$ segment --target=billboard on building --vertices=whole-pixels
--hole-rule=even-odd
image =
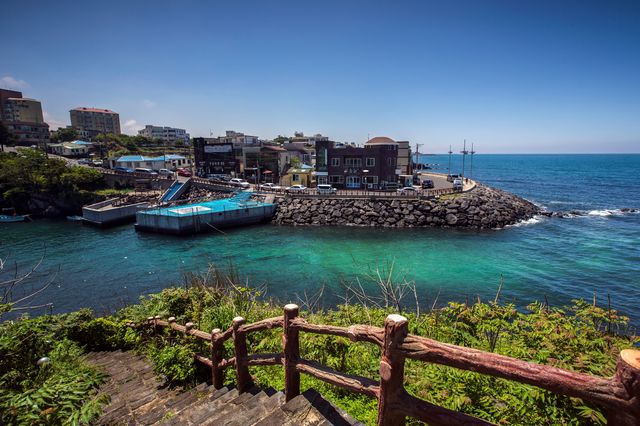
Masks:
[[[233,147],[232,144],[216,144],[214,145],[205,145],[204,148],[204,152],[207,153],[221,153],[232,152]]]

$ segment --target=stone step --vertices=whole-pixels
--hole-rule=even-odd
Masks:
[[[234,387],[227,387],[217,390],[203,382],[189,390],[171,389],[161,384],[149,363],[142,357],[129,352],[115,351],[113,352],[95,352],[87,355],[86,360],[104,371],[109,377],[100,389],[101,393],[109,395],[111,399],[109,404],[103,408],[103,414],[94,424],[101,425],[184,425],[239,426],[326,426],[330,425],[345,426],[362,425],[342,410],[323,398],[317,391],[309,390],[286,403],[284,394],[273,389],[262,389],[255,387],[241,394]]]

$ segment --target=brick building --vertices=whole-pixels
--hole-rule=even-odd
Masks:
[[[398,143],[388,138],[374,138],[367,142],[364,147],[359,147],[349,144],[341,144],[330,141],[316,141],[316,179],[318,184],[327,183],[337,188],[356,189],[392,189],[398,187],[398,178],[401,172],[398,168]]]

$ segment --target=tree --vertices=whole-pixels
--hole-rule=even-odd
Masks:
[[[289,141],[291,138],[286,136],[278,135],[277,137],[273,139],[273,142],[278,144],[282,144]]]
[[[67,142],[77,140],[78,136],[77,129],[70,127],[66,128],[59,128],[53,137],[53,139],[59,142]]]
[[[6,145],[9,143],[10,135],[8,130],[6,126],[2,123],[0,123],[0,152],[4,152],[4,145]]]

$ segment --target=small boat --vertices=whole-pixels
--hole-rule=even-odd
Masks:
[[[27,216],[25,215],[15,215],[11,216],[7,215],[0,215],[0,223],[22,222],[23,222],[27,220]]]
[[[70,221],[82,221],[84,217],[75,215],[76,216],[67,216],[66,219]]]

